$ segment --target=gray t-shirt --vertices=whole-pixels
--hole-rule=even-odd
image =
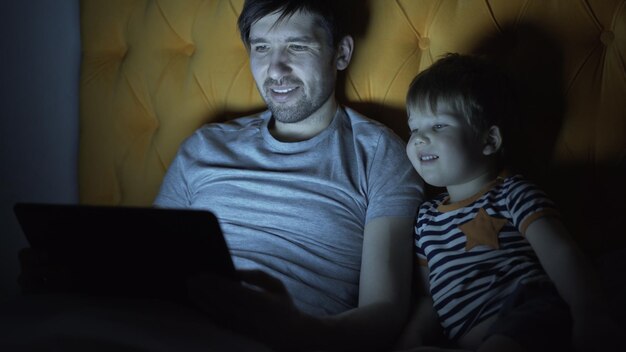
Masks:
[[[423,194],[422,182],[406,157],[403,141],[388,128],[349,109],[340,108],[329,126],[320,134],[306,141],[289,143],[281,142],[272,137],[267,128],[272,114],[268,111],[255,116],[240,118],[227,123],[204,125],[184,142],[170,166],[155,202],[156,207],[209,209],[218,217],[237,269],[261,269],[283,281],[298,308],[307,313],[320,316],[339,313],[357,306],[364,225],[375,218],[387,216],[414,216]]]

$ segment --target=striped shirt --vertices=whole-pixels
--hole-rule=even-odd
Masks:
[[[472,198],[456,203],[448,204],[448,195],[444,193],[422,204],[419,210],[415,228],[416,255],[419,262],[429,268],[430,292],[441,323],[448,338],[456,340],[468,332],[471,328],[499,312],[503,302],[514,290],[521,283],[548,279],[528,241],[523,234],[530,223],[542,216],[556,213],[554,204],[535,186],[518,175],[495,180]]]

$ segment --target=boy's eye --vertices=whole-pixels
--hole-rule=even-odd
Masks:
[[[444,124],[435,124],[433,127],[434,130],[439,130],[447,126]]]

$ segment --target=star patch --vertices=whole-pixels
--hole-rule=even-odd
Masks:
[[[468,251],[478,245],[485,245],[495,249],[499,249],[498,235],[500,231],[509,220],[490,216],[482,207],[476,215],[475,218],[457,227],[466,235],[466,245],[465,250]]]

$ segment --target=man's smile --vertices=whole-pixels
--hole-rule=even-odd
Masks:
[[[292,91],[297,88],[282,88],[284,89],[276,88],[272,88],[271,90],[276,93],[283,94],[288,93]]]
[[[300,91],[300,87],[296,86],[290,86],[286,87],[278,86],[273,87],[269,87],[268,91],[273,101],[278,102],[286,102],[290,100],[296,93]]]

